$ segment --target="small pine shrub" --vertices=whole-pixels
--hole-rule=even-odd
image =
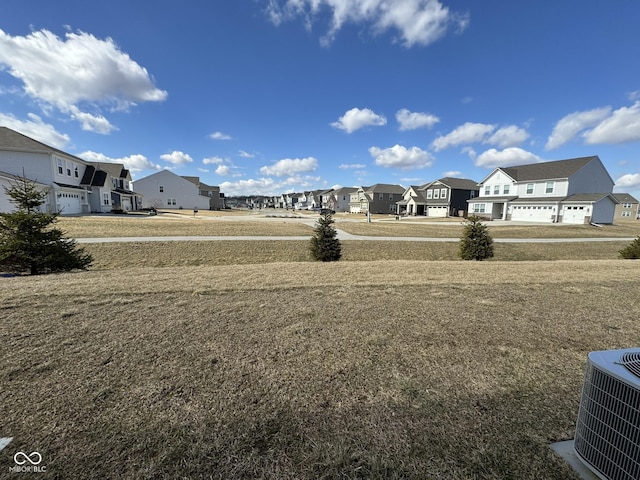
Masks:
[[[487,230],[487,226],[483,224],[480,217],[473,215],[466,218],[465,227],[459,245],[459,256],[464,260],[474,260],[479,261],[494,257],[493,240]]]
[[[632,243],[623,249],[619,251],[619,257],[625,259],[640,259],[640,236],[635,239]]]
[[[82,269],[87,269],[93,261],[92,256],[77,246],[76,240],[65,238],[61,230],[53,226],[57,220],[58,214],[41,212],[40,208],[44,203],[47,192],[39,189],[36,184],[25,178],[20,178],[4,190],[18,209],[9,213],[0,213],[0,270],[16,273],[29,273],[33,275]]]
[[[314,235],[310,241],[310,249],[312,256],[315,260],[324,262],[337,261],[341,258],[341,244],[337,238],[337,232],[332,225],[334,221],[330,212],[327,212],[321,215],[314,229]]]

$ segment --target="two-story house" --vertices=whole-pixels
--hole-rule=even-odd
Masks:
[[[405,190],[402,186],[398,185],[384,184],[376,184],[369,187],[360,187],[350,194],[349,211],[352,213],[392,214],[396,212],[397,202],[402,200],[402,196]]]
[[[479,184],[480,189],[479,196],[468,201],[470,213],[492,219],[499,219],[516,221],[553,222],[578,224],[599,223],[609,224],[613,222],[615,206],[618,202],[612,194],[614,183],[598,156],[571,159],[508,167],[498,167]]]
[[[143,178],[139,179],[134,182],[134,187],[135,191],[143,196],[142,208],[173,209],[192,209],[196,208],[206,210],[210,209],[210,197],[207,195],[202,195],[199,186],[199,182],[195,183],[168,170],[163,170]]]
[[[211,186],[201,181],[199,177],[195,176],[183,176],[181,177],[189,181],[198,187],[199,193],[201,195],[209,198],[209,210],[219,210],[224,207],[224,195],[221,194],[219,186]]]
[[[125,168],[123,164],[115,163],[101,162],[88,165],[84,173],[80,184],[85,185],[90,194],[89,197],[90,211],[94,213],[108,213],[114,210],[132,211],[141,207],[142,201],[142,196],[132,191],[132,181],[130,171]]]
[[[22,177],[35,182],[48,192],[42,210],[67,214],[90,213],[90,193],[82,182],[83,175],[90,163],[72,155],[33,139],[6,127],[0,127],[0,171],[3,175],[2,185],[7,186],[12,182],[11,178]],[[9,210],[13,210],[13,205],[8,201],[4,189],[0,189],[0,205]]]
[[[420,186],[409,186],[403,194],[403,200],[398,203],[397,213],[411,215],[438,217],[458,216],[464,214],[467,208],[467,201],[478,196],[478,183],[472,180],[449,177],[440,179]]]
[[[637,199],[631,195],[627,193],[614,193],[614,197],[618,200],[619,204],[616,206],[615,215],[615,219],[640,219],[640,205]]]

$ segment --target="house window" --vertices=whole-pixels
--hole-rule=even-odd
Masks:
[[[381,193],[379,195],[379,200],[383,200],[384,199],[384,195],[385,194]]]
[[[108,193],[104,193],[103,196],[103,203],[104,205],[108,205],[110,204],[109,195]]]
[[[473,191],[470,191],[470,197],[468,198],[475,198],[475,191],[471,190]]]
[[[428,199],[432,199],[432,190],[427,190],[426,194],[426,198]]]
[[[74,169],[74,174],[75,178],[79,178],[79,171],[78,166],[75,166]]]
[[[485,213],[485,204],[481,203],[477,204],[473,204],[473,212],[476,213]]]
[[[622,206],[622,208],[626,208],[625,209],[633,207],[632,206],[632,204],[630,203],[624,203]]]
[[[63,170],[63,164],[62,159],[58,158],[57,161],[57,166],[58,174],[63,175],[64,171]]]
[[[533,194],[534,190],[534,184],[531,183],[526,185],[526,194],[530,195]]]
[[[503,185],[503,194],[508,195],[510,191],[510,185],[506,184],[507,185]]]
[[[66,164],[66,175],[70,177],[71,175],[71,166],[70,162],[67,161]]]
[[[439,191],[440,190],[436,189],[434,190],[433,191],[433,198],[435,199],[439,199]]]
[[[393,199],[393,194],[389,194],[389,200],[392,201]]]
[[[440,191],[440,195],[441,199],[446,199],[447,197],[447,190],[446,188],[442,188]]]
[[[117,188],[118,184],[117,183],[117,179],[113,178],[112,179],[113,188]]]
[[[630,213],[629,211],[625,211],[623,212],[622,212],[621,216],[624,217],[630,217]]]
[[[495,195],[499,195],[500,191],[500,187],[499,185],[495,185],[494,187],[493,194]]]
[[[175,206],[176,204],[176,199],[169,198],[168,200],[167,198],[167,205],[170,206]]]
[[[552,181],[546,183],[545,193],[548,194],[552,194],[554,191],[554,182]]]
[[[490,186],[488,185],[485,186],[484,194],[486,195],[490,195]]]
[[[164,188],[161,184],[161,186],[159,186],[159,192],[162,193],[164,192]]]

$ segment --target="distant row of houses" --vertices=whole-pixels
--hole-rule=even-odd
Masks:
[[[19,177],[26,177],[48,192],[44,208],[65,214],[100,213],[146,209],[218,209],[228,207],[303,209],[327,208],[340,212],[439,217],[461,216],[471,213],[490,219],[580,224],[597,223],[613,223],[615,218],[638,218],[638,201],[629,194],[612,193],[614,183],[600,159],[594,156],[508,167],[498,167],[480,182],[474,180],[446,177],[421,185],[406,187],[390,184],[307,191],[270,196],[252,196],[225,198],[219,187],[207,185],[194,176],[179,176],[167,169],[132,182],[130,171],[122,164],[105,162],[89,162],[44,144],[5,127],[0,127],[0,213],[14,208],[1,186],[7,187]]]

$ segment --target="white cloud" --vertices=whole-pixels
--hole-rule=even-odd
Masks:
[[[387,122],[386,118],[382,115],[378,115],[371,110],[366,108],[364,109],[354,108],[349,110],[337,121],[330,124],[333,127],[344,130],[348,133],[351,133],[361,128],[368,126],[381,126],[386,124]]]
[[[202,168],[197,168],[197,170],[203,173],[208,173],[209,171],[208,169]]]
[[[443,173],[444,177],[454,177],[454,178],[458,177],[463,174],[462,173],[461,171],[454,170],[452,171],[447,171]]]
[[[400,130],[412,130],[425,127],[430,128],[441,120],[436,116],[431,114],[419,112],[411,112],[407,109],[401,109],[396,114],[396,118],[400,126]]]
[[[529,164],[541,162],[543,160],[534,154],[517,147],[512,147],[499,151],[493,148],[484,152],[477,157],[474,163],[479,167],[492,168],[517,165]]]
[[[583,136],[586,144],[616,144],[640,140],[640,101],[636,101],[631,107],[623,107],[616,110],[609,117],[605,119],[591,130],[584,133]]]
[[[95,132],[102,134],[107,134],[116,129],[103,115],[93,115],[85,112],[81,112],[77,107],[71,105],[69,112],[72,118],[80,122],[82,130]]]
[[[545,146],[545,150],[551,150],[557,148],[566,143],[572,140],[581,132],[598,124],[608,117],[611,111],[611,107],[604,107],[587,111],[575,112],[567,115],[557,122]]]
[[[510,126],[504,127],[497,130],[484,143],[495,145],[501,148],[514,147],[523,143],[529,136],[528,131],[516,126],[512,125]]]
[[[373,146],[369,150],[370,154],[375,158],[376,165],[393,168],[398,168],[401,170],[408,170],[428,167],[432,165],[434,158],[430,153],[417,147],[413,147],[409,149],[403,146],[397,145],[390,148],[382,149]]]
[[[318,164],[316,158],[311,157],[300,159],[283,159],[270,166],[265,166],[260,169],[260,173],[264,175],[283,176],[289,176],[297,174],[316,170]]]
[[[626,174],[617,179],[615,183],[615,190],[625,191],[629,189],[635,189],[640,188],[640,172],[635,174]]]
[[[231,169],[226,165],[220,165],[216,168],[215,173],[218,175],[223,176],[227,176],[231,174]]]
[[[138,172],[144,170],[160,170],[162,167],[149,161],[144,155],[139,154],[135,154],[119,158],[115,158],[109,157],[101,153],[90,151],[86,151],[79,154],[79,157],[91,162],[101,163],[119,163],[124,164],[126,168],[133,172]]]
[[[45,110],[55,107],[79,121],[85,130],[107,133],[114,129],[105,117],[95,112],[103,105],[111,109],[126,110],[139,102],[162,101],[167,98],[167,92],[156,88],[147,70],[131,59],[127,53],[121,51],[111,38],[102,40],[84,32],[66,32],[64,40],[47,30],[36,31],[26,36],[11,36],[0,29],[0,67],[22,83],[24,92],[40,103]],[[94,110],[93,114],[86,112],[87,107]]]
[[[187,154],[181,151],[174,151],[169,154],[164,154],[160,156],[161,159],[174,165],[182,165],[193,162],[193,159]]]
[[[255,155],[250,153],[243,150],[239,150],[239,155],[244,158],[254,158],[255,156]]]
[[[232,138],[231,136],[218,131],[215,132],[209,135],[209,137],[215,140],[231,140]]]
[[[62,149],[67,145],[70,140],[69,136],[56,131],[55,127],[49,124],[44,123],[40,117],[34,114],[27,114],[30,120],[26,121],[20,120],[11,115],[0,113],[0,124],[36,140],[58,149]]]
[[[342,164],[337,168],[344,169],[361,169],[366,168],[366,165],[362,164]]]
[[[464,144],[468,144],[480,142],[485,140],[487,136],[495,130],[495,125],[468,122],[458,127],[448,134],[437,138],[432,143],[432,147],[437,151],[453,146]]]
[[[257,179],[250,179],[233,182],[228,181],[220,183],[220,189],[226,196],[243,195],[249,194],[256,195],[272,195],[280,192],[278,186],[272,178],[261,178]]]
[[[477,153],[476,152],[473,148],[469,146],[464,146],[461,151],[469,156],[469,158],[473,160],[477,157]]]
[[[398,32],[402,43],[407,48],[417,45],[426,46],[443,37],[452,26],[457,32],[461,32],[469,25],[469,15],[453,13],[438,0],[269,0],[267,12],[274,24],[278,25],[284,21],[302,16],[309,30],[313,19],[328,9],[332,13],[330,25],[327,32],[321,39],[321,43],[326,46],[332,43],[338,31],[347,23],[370,25],[373,32],[379,34],[390,30]]]
[[[203,159],[202,163],[206,165],[213,164],[219,165],[223,164],[225,160],[224,159],[220,157],[214,156],[215,157],[211,157]]]

